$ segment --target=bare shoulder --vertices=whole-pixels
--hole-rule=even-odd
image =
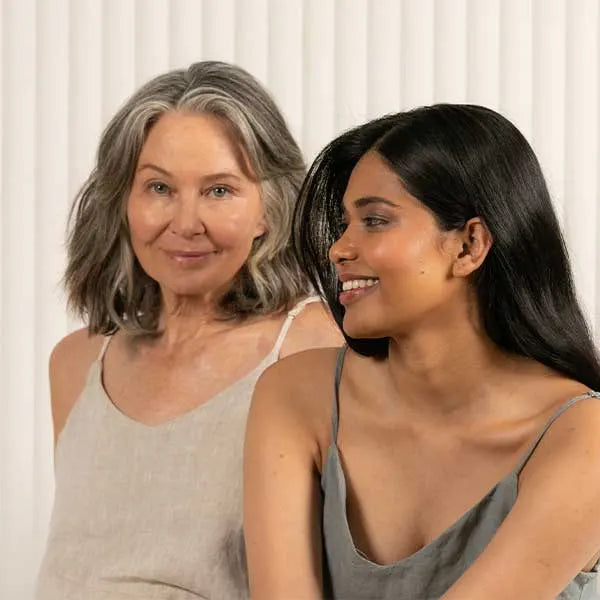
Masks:
[[[543,437],[538,447],[523,471],[521,479],[524,483],[538,472],[556,468],[573,469],[583,472],[596,472],[600,466],[600,406],[600,397],[592,394],[581,399],[557,417]],[[598,489],[600,492],[600,480],[598,480]]]
[[[251,420],[265,423],[262,427],[280,427],[288,433],[307,435],[314,441],[321,447],[326,447],[329,442],[329,427],[333,395],[333,384],[336,364],[339,348],[317,348],[293,354],[276,362],[262,374],[256,386],[252,401]]]
[[[326,305],[322,302],[314,302],[307,305],[295,318],[283,344],[281,352],[282,357],[313,348],[338,347],[344,343],[344,338]]]
[[[443,597],[443,600],[461,600],[465,598],[478,598],[482,589],[487,599],[494,600],[516,597],[555,598],[579,572],[589,570],[600,557],[600,521],[597,517],[597,508],[600,503],[600,479],[597,475],[600,467],[600,400],[594,396],[581,400],[560,414],[546,432],[520,476],[516,501],[489,544],[473,564]]]
[[[323,385],[333,387],[333,380],[336,362],[340,349],[336,347],[314,348],[289,355],[277,361],[266,370],[259,379],[257,387],[266,392],[273,390],[278,394],[284,392],[283,397],[304,397],[310,392],[315,392],[320,390]]]
[[[49,364],[50,387],[55,440],[56,440],[66,421],[71,409],[84,386],[88,370],[100,352],[104,338],[99,335],[90,335],[85,327],[69,334],[59,341],[51,352]]]

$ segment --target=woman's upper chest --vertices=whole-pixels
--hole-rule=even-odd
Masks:
[[[207,340],[167,353],[160,347],[147,346],[134,349],[124,340],[115,339],[110,345],[104,359],[102,373],[102,382],[110,401],[122,412],[134,420],[151,425],[167,421],[206,403],[233,388],[239,382],[250,375],[268,359],[280,325],[279,320],[266,319],[250,326],[226,331]]]
[[[379,564],[389,564],[411,555],[436,539],[485,497],[497,484],[510,478],[529,443],[529,436],[494,446],[472,442],[451,440],[444,436],[428,440],[413,435],[409,428],[397,428],[395,432],[382,430],[376,433],[365,428],[353,434],[347,429],[340,429],[339,451],[347,492],[346,508],[349,526],[356,546],[373,561]]]
[[[401,411],[386,410],[385,403],[370,404],[364,393],[360,398],[354,398],[349,385],[340,397],[340,416],[337,442],[347,495],[346,507],[349,525],[356,546],[374,562],[388,564],[409,556],[438,538],[484,498],[501,482],[513,486],[515,495],[519,465],[538,436],[554,408],[551,404],[522,414],[498,419],[481,419],[478,426],[428,421],[411,420]]]

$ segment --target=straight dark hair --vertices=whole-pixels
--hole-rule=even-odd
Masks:
[[[294,216],[293,243],[298,259],[314,286],[327,301],[341,330],[345,308],[338,302],[340,286],[335,269],[328,259],[328,250],[343,232],[342,200],[351,172],[360,158],[368,151],[376,151],[400,178],[407,191],[433,212],[442,230],[462,229],[469,219],[478,216],[483,220],[493,239],[491,250],[471,281],[475,288],[483,327],[490,339],[505,351],[534,359],[596,390],[600,390],[600,362],[587,324],[577,300],[566,248],[539,163],[531,147],[516,127],[499,114],[482,106],[439,104],[379,118],[346,132],[328,144],[315,160],[304,182]],[[385,357],[388,351],[388,338],[358,339],[345,336],[350,347],[363,355]]]

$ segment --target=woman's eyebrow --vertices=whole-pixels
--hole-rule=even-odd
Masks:
[[[154,164],[150,163],[145,163],[138,168],[137,171],[140,172],[145,169],[151,169],[161,173],[167,176],[171,176],[171,173],[167,170]]]
[[[213,182],[217,182],[221,180],[232,180],[238,182],[242,181],[239,176],[232,172],[222,171],[224,172],[213,173],[202,176],[201,180],[208,183]]]
[[[371,204],[384,204],[396,208],[400,207],[396,203],[384,198],[376,196],[365,196],[354,200],[353,204],[355,208],[362,208]]]
[[[210,173],[202,176],[201,179],[204,183],[216,182],[220,180],[229,180],[237,182],[240,182],[240,177],[233,172],[223,171],[224,172]],[[166,176],[170,177],[173,175],[168,170],[151,163],[145,163],[139,167],[137,171],[140,172],[146,169],[154,170]]]

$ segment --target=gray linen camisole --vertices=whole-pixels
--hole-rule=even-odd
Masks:
[[[510,473],[493,487],[484,497],[438,537],[415,553],[397,562],[387,565],[379,565],[369,560],[355,547],[349,527],[346,509],[346,483],[337,445],[339,401],[339,386],[346,347],[340,349],[335,376],[335,389],[332,416],[332,441],[321,480],[324,498],[323,521],[325,597],[340,600],[376,599],[381,600],[438,600],[466,570],[485,548],[516,501],[519,474],[550,426],[561,414],[580,400],[591,397],[600,397],[600,393],[592,391],[571,399],[554,414],[540,433],[537,439]],[[591,572],[580,572],[559,595],[556,600],[600,600],[600,594],[597,590],[597,573],[600,560]]]
[[[36,596],[38,600],[96,600],[155,599],[188,600],[194,599],[229,600],[247,599],[248,590],[242,524],[242,459],[245,428],[252,392],[261,373],[278,358],[281,346],[293,319],[307,303],[318,299],[310,297],[290,311],[271,352],[247,375],[196,408],[157,426],[146,426],[124,415],[109,399],[102,384],[102,360],[108,337],[98,360],[91,365],[85,387],[73,408],[57,442],[55,457],[56,494],[46,552],[39,575]]]

